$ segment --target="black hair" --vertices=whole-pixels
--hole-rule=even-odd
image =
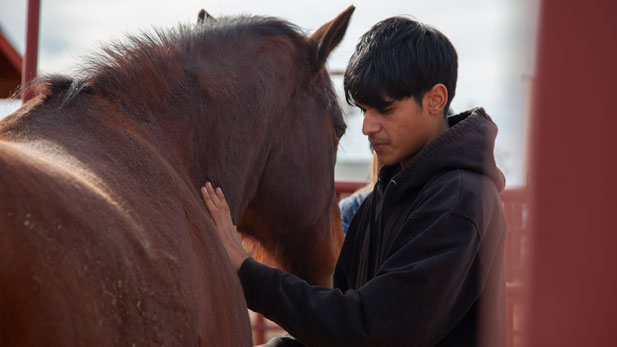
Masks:
[[[361,104],[382,110],[396,100],[411,96],[420,104],[425,93],[438,83],[444,84],[448,93],[448,100],[444,108],[445,115],[455,94],[458,67],[456,50],[446,36],[436,29],[417,21],[403,17],[392,17],[378,23],[362,36],[351,58],[344,75],[344,87],[346,100],[351,105]]]

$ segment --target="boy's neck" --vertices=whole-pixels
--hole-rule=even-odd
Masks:
[[[430,135],[424,147],[411,157],[409,158],[405,161],[400,162],[401,169],[402,168],[404,168],[413,158],[427,146],[436,139],[448,130],[448,125],[446,120],[444,118],[443,122],[439,122],[435,127],[433,132]]]

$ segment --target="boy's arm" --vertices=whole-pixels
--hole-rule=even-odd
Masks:
[[[464,218],[446,213],[435,217],[428,227],[388,257],[377,276],[358,289],[345,291],[310,285],[297,277],[248,259],[242,265],[239,274],[249,308],[276,322],[293,336],[306,345],[330,346],[435,345],[459,322],[477,301],[482,281],[477,276],[483,271],[478,271],[476,259],[478,244],[476,228]],[[452,238],[452,230],[456,230],[460,237]]]
[[[479,237],[476,225],[465,217],[446,211],[413,216],[403,225],[395,244],[376,277],[358,289],[344,291],[311,285],[297,277],[259,263],[247,257],[245,252],[238,272],[249,308],[276,322],[305,345],[334,346],[419,345],[435,345],[455,326],[476,302],[485,278],[483,269],[478,268]],[[219,233],[236,232],[233,228],[218,224]],[[228,254],[240,253],[233,249],[234,245],[225,245]],[[222,235],[220,239],[234,242],[232,237]],[[220,193],[218,203],[224,202]],[[230,217],[227,222],[218,222],[231,224]],[[209,188],[205,192],[215,192]]]

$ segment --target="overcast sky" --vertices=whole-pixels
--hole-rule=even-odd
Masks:
[[[167,1],[119,0],[92,1],[86,0],[42,0],[38,73],[70,73],[77,71],[84,56],[92,53],[105,42],[120,40],[127,34],[137,34],[155,27],[169,28],[180,22],[193,23],[200,8],[204,8],[214,16],[245,14],[271,15],[289,20],[310,33],[352,4],[357,7],[344,40],[331,56],[328,65],[331,70],[343,70],[360,35],[381,19],[397,15],[410,15],[441,30],[455,44],[459,57],[459,76],[457,90],[452,106],[456,112],[482,105],[500,127],[496,152],[498,162],[508,178],[509,185],[524,184],[525,113],[527,100],[527,82],[534,73],[534,55],[537,20],[537,0],[446,0],[366,1],[314,0],[310,1],[252,0]],[[0,25],[4,34],[19,52],[23,53],[25,32],[26,0],[0,0]],[[365,137],[360,134],[361,117],[349,110],[348,120],[349,129],[342,142],[339,158],[344,161],[367,161],[370,155]],[[17,105],[6,106],[3,102],[0,106],[0,118],[13,110]],[[335,84],[341,88],[341,80],[335,77]]]

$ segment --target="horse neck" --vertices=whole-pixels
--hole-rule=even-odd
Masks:
[[[236,222],[256,192],[259,180],[266,164],[266,160],[271,147],[270,139],[266,135],[268,131],[250,131],[258,125],[251,122],[232,122],[225,124],[212,119],[211,114],[206,113],[203,126],[192,128],[190,136],[177,136],[180,134],[174,134],[169,137],[176,138],[170,148],[174,147],[175,156],[182,162],[181,166],[194,187],[199,187],[209,180],[216,187],[222,188],[230,207],[234,220]]]
[[[258,97],[251,82],[249,67],[229,68],[231,61],[217,62],[226,65],[226,74],[236,74],[212,82],[210,74],[206,77],[186,72],[185,67],[193,63],[190,57],[177,55],[162,63],[128,66],[128,70],[98,75],[102,78],[97,82],[103,91],[111,91],[107,98],[139,128],[141,133],[196,191],[206,181],[211,181],[214,185],[222,187],[236,221],[256,191],[259,178],[264,168],[269,151],[276,139],[272,134],[273,114],[270,105],[265,104],[264,99],[275,99],[274,95]],[[106,77],[117,73],[119,78]],[[238,59],[238,66],[244,60]],[[206,85],[199,83],[205,80]]]
[[[259,180],[266,163],[266,159],[274,141],[265,127],[266,121],[257,119],[248,110],[219,103],[210,107],[188,93],[185,98],[166,104],[166,108],[155,111],[149,110],[149,121],[133,121],[142,137],[149,145],[182,179],[198,195],[199,189],[207,180],[222,188],[229,203],[233,218],[237,220],[255,194]]]

